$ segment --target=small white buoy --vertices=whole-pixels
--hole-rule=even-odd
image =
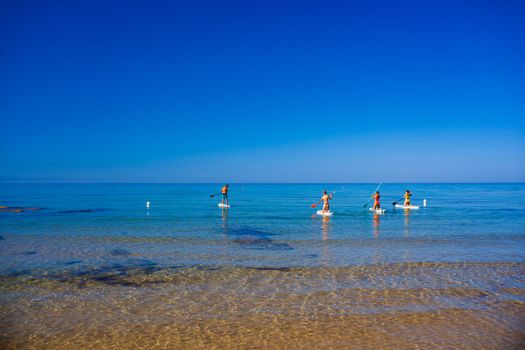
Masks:
[[[426,207],[427,205],[427,201],[425,198],[423,201],[423,206]]]
[[[147,201],[146,204],[146,206],[149,210],[150,206],[150,201]]]

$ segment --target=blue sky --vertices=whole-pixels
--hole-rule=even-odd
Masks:
[[[405,1],[396,2],[336,1],[156,1],[13,1],[0,3],[0,181],[237,182],[460,182],[525,181],[525,4],[521,1]]]

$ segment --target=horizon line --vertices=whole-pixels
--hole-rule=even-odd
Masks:
[[[42,181],[0,181],[0,184],[162,184],[185,185],[210,184],[224,184],[226,183],[236,185],[243,185],[247,184],[260,185],[272,184],[277,185],[281,184],[296,185],[316,185],[331,184],[335,185],[342,184],[377,184],[380,182],[299,182],[136,182],[114,181],[49,181],[50,182]],[[525,181],[503,181],[485,182],[487,181],[479,182],[458,182],[450,181],[430,182],[418,181],[414,182],[410,181],[404,182],[399,182],[382,182],[382,184],[408,184],[406,183],[415,184],[525,184]]]

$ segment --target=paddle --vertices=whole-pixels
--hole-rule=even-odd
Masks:
[[[366,203],[365,203],[363,207],[366,208],[368,204],[372,198],[371,196]],[[382,184],[382,182],[380,182],[380,183],[374,192],[374,193],[377,192]]]
[[[213,198],[215,196],[220,195],[223,193],[221,192],[219,193],[210,195],[210,198]],[[230,190],[228,190],[228,193],[232,191]]]
[[[323,200],[321,198],[319,201],[314,204],[311,205],[312,208],[316,208],[317,204]],[[335,192],[336,191],[332,191],[330,194],[331,197]]]
[[[391,204],[394,205],[395,205],[400,201],[404,199],[404,197],[402,197],[396,201]]]

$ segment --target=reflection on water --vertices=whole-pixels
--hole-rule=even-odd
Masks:
[[[228,233],[228,208],[221,208],[222,227],[223,231],[223,235],[226,237]]]
[[[409,225],[410,221],[410,212],[412,212],[408,209],[405,209],[404,212],[404,235],[405,237],[409,237],[410,233],[410,229]]]
[[[328,216],[323,216],[322,218],[321,225],[322,239],[323,245],[322,243],[321,258],[321,265],[324,266],[329,266],[331,257],[330,254],[330,245],[328,242],[329,238],[330,222],[330,217]]]
[[[321,230],[322,228],[322,240],[325,241],[329,238],[330,219],[330,217],[328,216],[323,216],[322,219]]]
[[[380,235],[380,215],[376,213],[374,213],[373,218],[373,234],[374,238],[378,238]]]

